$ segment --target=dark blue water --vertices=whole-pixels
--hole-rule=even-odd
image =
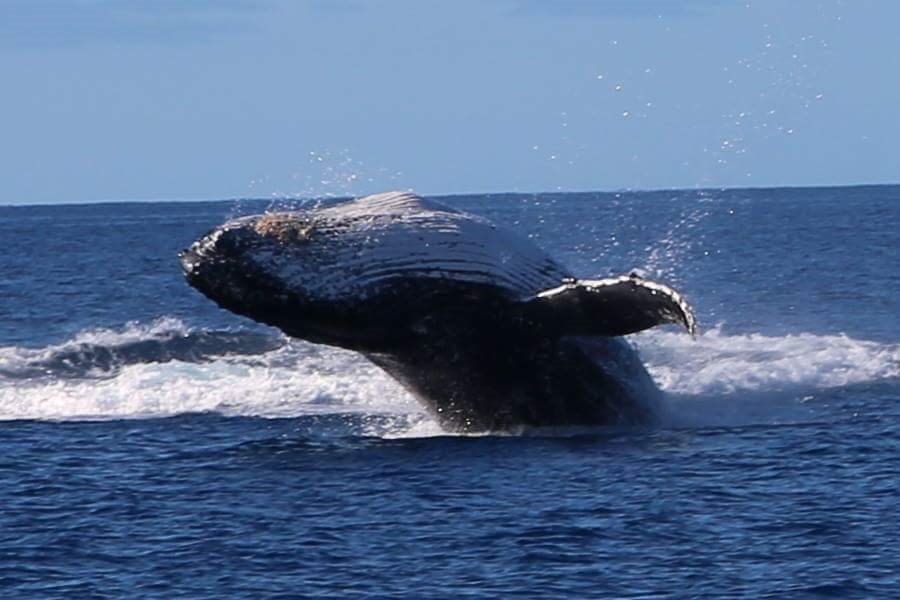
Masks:
[[[593,194],[461,196],[447,201],[525,233],[583,276],[618,274],[637,267],[686,293],[704,328],[696,342],[672,328],[632,336],[655,379],[666,392],[667,414],[663,427],[469,437],[444,435],[392,381],[353,354],[298,342],[219,310],[183,283],[175,253],[195,238],[228,217],[267,208],[260,201],[0,208],[0,547],[0,593],[4,597],[410,597],[705,597],[868,598],[900,596],[900,318],[900,186]]]

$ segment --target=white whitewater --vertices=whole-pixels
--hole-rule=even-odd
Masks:
[[[172,361],[126,364],[107,378],[47,378],[21,379],[0,377],[0,419],[109,419],[160,417],[199,412],[213,412],[228,416],[249,416],[276,418],[323,414],[397,415],[415,424],[412,431],[427,435],[439,432],[412,397],[382,371],[352,352],[287,340],[279,349],[255,355],[228,355],[200,362]],[[653,377],[668,396],[676,424],[777,422],[766,411],[802,406],[829,389],[900,378],[900,345],[858,340],[840,335],[797,334],[781,336],[727,335],[714,328],[699,335],[696,342],[676,331],[654,330],[631,336]],[[85,341],[110,345],[177,332],[186,336],[191,330],[175,319],[163,319],[148,325],[132,325],[120,331],[103,330],[83,332],[65,344],[36,349],[0,347],[0,368],[11,370],[30,360]],[[766,401],[765,410],[751,404]]]

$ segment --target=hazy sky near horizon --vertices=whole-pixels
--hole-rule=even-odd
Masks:
[[[130,199],[164,199],[344,195],[409,187],[425,194],[475,192],[875,183],[900,182],[900,35],[900,2],[889,0],[457,0],[216,0],[139,2],[135,0],[6,0],[0,4],[0,205]]]

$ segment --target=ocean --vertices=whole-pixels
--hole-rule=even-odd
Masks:
[[[681,291],[695,308],[702,331],[695,341],[672,326],[629,336],[666,398],[661,426],[466,436],[444,434],[396,383],[354,353],[287,339],[277,331],[224,312],[184,283],[176,254],[198,236],[234,215],[309,204],[295,199],[0,207],[0,543],[0,596],[7,598],[534,597],[669,598],[900,598],[900,185],[855,187],[447,196],[443,201],[525,234],[582,277],[615,275],[636,269]]]

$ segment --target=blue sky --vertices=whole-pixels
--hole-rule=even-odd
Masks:
[[[900,3],[889,0],[456,0],[230,0],[182,2],[174,0],[5,0],[0,3],[0,204],[71,202],[125,199],[175,199],[291,195],[344,195],[407,187],[429,194],[489,191],[597,190],[685,187],[876,183],[900,181],[900,66]]]

